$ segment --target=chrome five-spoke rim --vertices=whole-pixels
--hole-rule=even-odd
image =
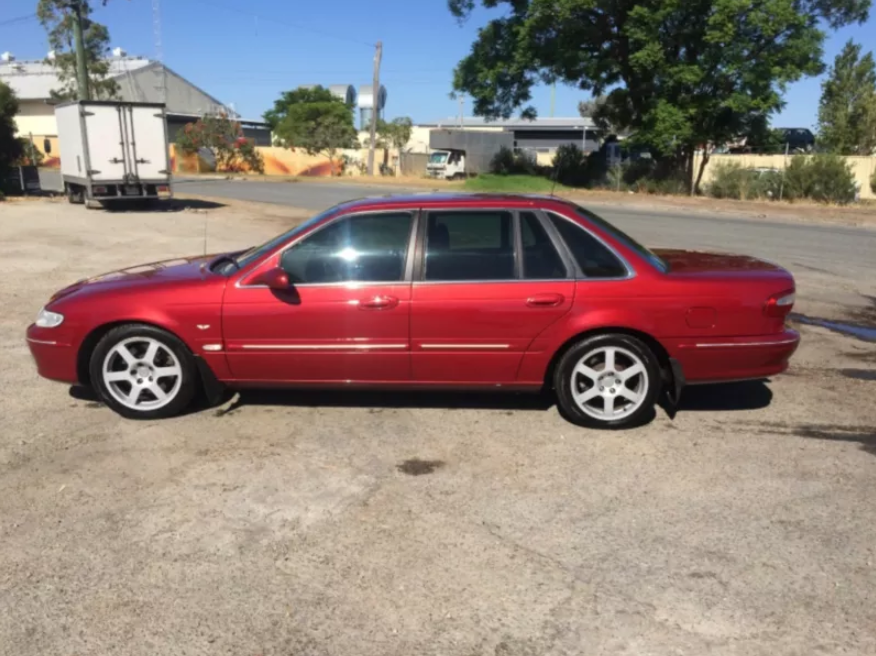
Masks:
[[[646,368],[639,356],[624,348],[608,346],[596,348],[581,358],[572,373],[571,388],[573,398],[580,409],[588,415],[594,418],[607,421],[625,418],[635,412],[643,403],[647,394],[649,381]]]
[[[103,380],[110,394],[122,405],[135,410],[154,410],[165,406],[175,398],[182,384],[182,369],[176,357],[168,347],[156,339],[148,337],[133,337],[121,341],[110,350],[103,363]]]

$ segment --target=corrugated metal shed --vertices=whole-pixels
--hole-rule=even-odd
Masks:
[[[60,86],[54,66],[46,61],[13,61],[0,61],[0,79],[12,88],[20,100],[45,100],[51,97],[50,92]],[[126,57],[110,59],[110,76],[117,79],[123,77],[129,73],[149,66],[152,62],[148,59],[143,58]]]

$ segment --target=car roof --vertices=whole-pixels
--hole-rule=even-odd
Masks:
[[[514,207],[525,207],[542,206],[552,203],[566,205],[572,205],[568,200],[551,196],[522,194],[458,193],[441,193],[428,192],[422,193],[374,196],[347,201],[338,205],[335,209],[346,212],[374,209],[405,209],[425,207],[493,207],[497,206]]]

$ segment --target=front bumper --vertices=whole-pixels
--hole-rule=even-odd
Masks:
[[[787,370],[790,358],[799,346],[800,336],[795,330],[787,329],[780,333],[769,335],[723,338],[719,337],[683,339],[667,346],[670,356],[678,360],[682,367],[687,384],[698,384],[762,378],[779,374]]]
[[[76,361],[77,353],[68,336],[60,328],[41,328],[32,323],[27,330],[26,337],[28,346],[35,361],[39,375],[45,378],[67,383],[74,384],[78,382]]]

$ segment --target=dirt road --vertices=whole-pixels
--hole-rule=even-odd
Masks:
[[[790,373],[769,382],[689,389],[674,421],[660,412],[650,424],[634,431],[602,434],[573,427],[540,397],[302,393],[249,393],[217,408],[162,422],[128,422],[68,387],[38,379],[24,341],[24,329],[53,291],[76,279],[133,263],[202,252],[205,221],[211,251],[247,246],[273,235],[302,215],[288,208],[244,207],[158,213],[102,213],[54,202],[0,204],[0,304],[0,653],[18,656],[132,654],[539,656],[545,654],[876,654],[876,401],[876,345],[807,325]],[[813,317],[874,322],[876,279],[790,262],[799,284],[798,312]]]

